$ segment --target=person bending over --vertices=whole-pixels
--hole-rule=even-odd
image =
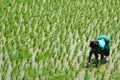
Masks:
[[[109,56],[110,52],[109,44],[110,42],[110,37],[106,35],[100,35],[97,40],[93,41],[90,42],[90,49],[91,47],[89,54],[87,63],[86,67],[88,67],[90,65],[91,61],[92,54],[96,55],[95,56],[95,61],[96,59],[95,63],[96,67],[98,66],[98,59],[99,55],[98,55],[99,53],[101,57],[100,58],[102,62]]]

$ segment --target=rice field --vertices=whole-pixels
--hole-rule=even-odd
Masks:
[[[0,80],[119,80],[120,78],[120,21],[120,0],[0,0]],[[90,40],[95,40],[100,34],[105,34],[110,36],[111,41],[110,43],[111,53],[108,59],[108,63],[104,65],[101,65],[97,68],[89,67],[91,68],[85,68],[86,63],[89,51],[89,44]]]

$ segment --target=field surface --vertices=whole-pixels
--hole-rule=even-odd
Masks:
[[[0,80],[120,80],[120,0],[0,0]],[[88,68],[85,68],[85,65],[90,48],[89,47],[89,42],[96,39],[100,34],[105,34],[109,36],[111,40],[110,43],[111,53],[107,60],[108,60],[108,64],[101,65],[97,68],[92,67]],[[94,55],[92,58],[94,59]]]

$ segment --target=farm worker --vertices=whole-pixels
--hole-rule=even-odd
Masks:
[[[98,55],[99,53],[101,57],[100,58],[103,63],[104,59],[105,61],[108,56],[109,56],[110,52],[109,44],[110,42],[110,37],[106,35],[100,35],[97,40],[93,41],[90,42],[90,48],[91,48],[89,53],[88,60],[86,67],[88,67],[90,65],[92,54],[96,55],[95,56],[96,63],[95,61],[96,65],[96,68],[98,66],[97,63],[98,63],[98,59],[99,55]]]

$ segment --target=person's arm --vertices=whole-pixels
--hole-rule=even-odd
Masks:
[[[90,65],[92,54],[92,50],[90,50],[87,63],[86,67],[88,67]]]
[[[90,63],[92,55],[92,51],[90,51],[89,54],[88,59],[88,63]]]

